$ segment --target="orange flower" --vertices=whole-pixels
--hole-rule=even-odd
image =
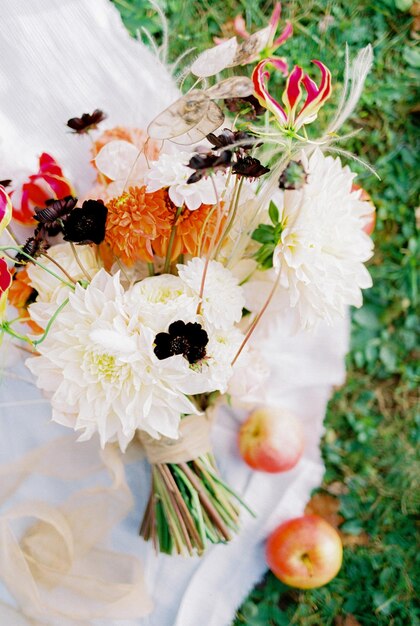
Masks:
[[[30,284],[30,282],[26,267],[19,271],[13,273],[13,281],[8,292],[8,297],[9,303],[17,309],[20,318],[26,318],[25,321],[34,333],[42,333],[43,329],[35,322],[30,319],[26,319],[30,316],[27,309],[28,305],[36,293]]]
[[[162,236],[169,237],[173,221],[173,210],[171,211],[172,204],[166,190],[162,189],[152,193],[146,193],[146,186],[140,187],[130,187],[128,191],[117,198],[111,199],[107,205],[108,211],[105,240],[109,245],[113,253],[127,265],[131,265],[138,260],[153,262],[152,242]]]
[[[179,216],[177,220],[176,233],[171,254],[171,261],[175,261],[180,254],[188,254],[195,256],[201,253],[206,253],[210,245],[218,220],[217,207],[203,204],[197,210],[191,211],[185,208]],[[153,244],[153,248],[158,256],[166,257],[169,241],[170,233],[165,232],[162,236],[157,239]],[[225,217],[223,217],[220,224],[216,240],[220,237],[225,221]],[[172,213],[172,223],[175,218],[176,212],[176,207],[172,205],[168,208]]]

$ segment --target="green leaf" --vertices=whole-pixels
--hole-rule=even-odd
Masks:
[[[416,68],[420,68],[420,50],[417,48],[406,46],[404,48],[403,55],[406,62],[412,67]]]
[[[353,519],[345,522],[340,526],[340,530],[348,534],[355,535],[359,535],[364,529],[360,521],[361,520]]]
[[[268,243],[274,243],[274,230],[273,226],[266,225],[261,223],[254,231],[252,235],[252,239],[258,242],[263,244]]]
[[[396,371],[397,367],[397,360],[398,362],[396,350],[390,343],[381,347],[379,352],[379,356],[381,360],[387,371],[392,372]]]
[[[413,4],[413,0],[395,0],[395,4],[396,8],[403,12],[405,12],[409,11],[409,10]]]
[[[274,226],[278,225],[279,219],[279,211],[277,207],[274,203],[275,202],[271,201],[269,207],[269,216]]]

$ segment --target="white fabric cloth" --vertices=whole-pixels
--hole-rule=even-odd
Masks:
[[[283,520],[301,514],[312,489],[320,483],[323,473],[319,444],[326,404],[333,386],[343,383],[348,332],[347,321],[342,321],[333,328],[320,327],[313,335],[282,336],[281,328],[265,342],[264,355],[273,367],[267,402],[293,410],[304,422],[307,443],[304,457],[295,469],[282,475],[267,475],[249,470],[239,457],[236,445],[237,424],[245,415],[226,409],[222,410],[212,431],[215,451],[222,475],[244,498],[257,515],[256,520],[244,513],[242,532],[230,544],[214,547],[202,558],[156,557],[151,546],[138,537],[138,526],[149,490],[149,472],[144,460],[127,465],[128,482],[136,503],[129,514],[116,528],[112,536],[112,549],[137,556],[143,565],[147,587],[156,607],[148,617],[118,622],[126,626],[227,626],[232,623],[236,608],[265,571],[264,541],[269,531]],[[90,139],[67,134],[65,124],[68,118],[100,107],[109,115],[105,126],[132,125],[143,127],[176,96],[176,89],[166,71],[143,45],[129,37],[114,6],[105,0],[0,0],[2,23],[0,34],[0,178],[7,178],[21,168],[34,169],[37,156],[44,151],[50,152],[60,162],[81,195],[90,186],[95,173],[88,173]],[[12,368],[0,374],[0,463],[13,461],[32,449],[69,431],[49,422],[50,411],[18,354]],[[43,476],[31,476],[8,505],[36,498],[56,505],[77,489],[104,481],[103,472],[72,484]],[[0,599],[14,605],[14,600],[0,583]],[[23,623],[17,615],[9,619],[8,626]],[[94,621],[97,625],[111,622]]]

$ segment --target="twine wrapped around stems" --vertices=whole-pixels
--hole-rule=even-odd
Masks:
[[[175,440],[163,437],[160,439],[155,439],[143,431],[138,431],[138,436],[144,448],[147,459],[151,464],[178,463],[186,463],[195,459],[211,451],[210,435],[211,419],[207,412],[200,415],[189,415],[182,418],[180,425],[180,433],[179,438]]]
[[[229,541],[239,528],[240,505],[247,507],[220,477],[212,452],[210,438],[210,431],[214,406],[201,415],[190,415],[182,418],[180,425],[180,437],[176,440],[164,438],[157,440],[144,433],[139,433],[139,437],[152,468],[152,481],[151,492],[140,529],[141,536],[146,540],[151,540],[156,550],[169,554],[202,554],[209,544]]]

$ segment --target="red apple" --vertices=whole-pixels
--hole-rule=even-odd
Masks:
[[[340,569],[342,562],[342,544],[338,532],[322,518],[316,515],[306,515],[283,522],[269,537],[266,547],[266,559],[269,567],[276,577],[286,584],[301,589],[311,589],[325,585],[335,577]]]
[[[368,203],[373,210],[366,215],[366,222],[363,229],[369,236],[373,233],[375,227],[376,221],[376,208],[371,198],[371,197],[365,189],[353,182],[352,191],[361,190],[360,200]]]
[[[283,472],[292,469],[298,462],[303,452],[304,446],[304,438],[302,425],[298,418],[287,410],[269,407],[262,407],[253,411],[242,425],[239,431],[238,440],[240,454],[246,463],[254,469],[272,473]]]

